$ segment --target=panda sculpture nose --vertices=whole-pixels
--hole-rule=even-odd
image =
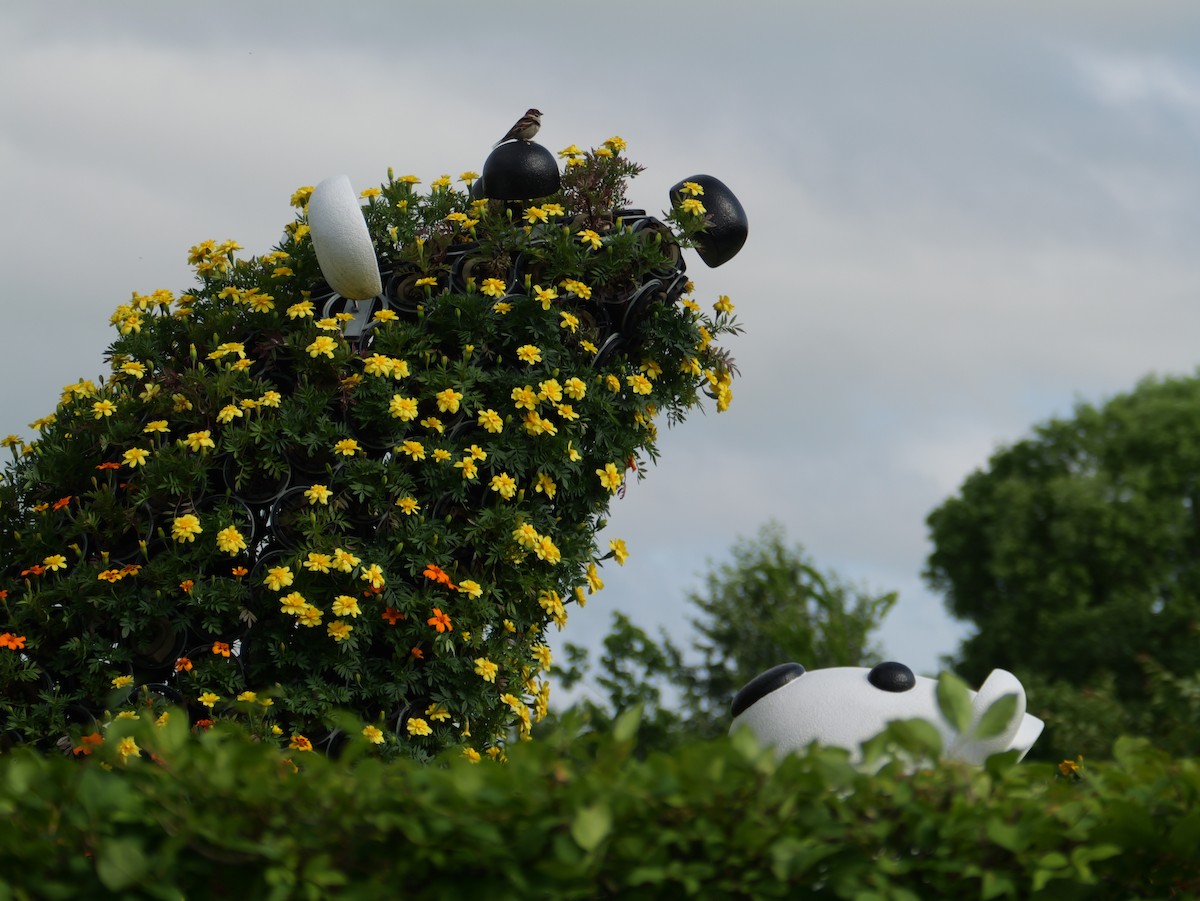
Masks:
[[[867,677],[870,684],[884,691],[900,693],[912,689],[916,684],[916,679],[911,669],[902,663],[894,662],[883,662],[871,669]]]

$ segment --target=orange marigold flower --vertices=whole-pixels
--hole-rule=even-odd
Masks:
[[[314,748],[311,742],[307,737],[297,734],[292,736],[289,744],[289,748],[301,751],[311,752]]]
[[[8,589],[4,589],[0,591],[0,601],[7,599],[8,595]]]
[[[390,625],[395,625],[397,621],[404,618],[404,615],[399,611],[389,606],[383,611],[381,615],[384,620],[388,621]]]
[[[438,583],[453,587],[450,577],[439,567],[433,564],[428,564],[423,573],[424,576]]]
[[[181,657],[176,660],[174,668],[176,672],[187,672],[193,670],[193,662],[187,657]]]
[[[441,611],[440,608],[435,607],[433,610],[433,615],[427,620],[427,624],[434,627],[438,633],[442,633],[446,631],[453,631],[453,627],[449,616]]]
[[[97,732],[81,736],[81,744],[73,749],[73,753],[77,756],[84,755],[82,756],[90,755],[94,747],[98,746],[103,743],[103,736]]]
[[[45,573],[46,569],[42,564],[35,564],[21,572],[21,576],[31,575],[39,576]]]
[[[0,647],[8,648],[12,650],[19,650],[25,647],[26,636],[8,632],[0,633]]]
[[[105,462],[94,467],[98,470],[116,470],[120,469],[121,465],[120,463],[112,462]]]
[[[195,728],[208,730],[215,724],[214,720],[207,718],[203,718],[196,721]]]
[[[66,496],[61,498],[53,504],[52,509],[56,511],[61,509],[69,504],[72,499],[72,496]]]
[[[230,644],[220,641],[214,641],[212,648],[212,653],[215,655],[219,655],[227,658],[231,656]]]
[[[236,566],[232,568],[232,575],[237,578],[241,578],[247,575],[249,571],[246,567],[242,566]]]
[[[419,660],[424,658],[424,651],[418,646],[412,646],[410,653],[414,658]]]
[[[194,587],[194,580],[186,579],[181,582],[179,587],[186,593],[190,594]]]

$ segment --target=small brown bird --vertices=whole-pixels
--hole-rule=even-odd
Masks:
[[[526,142],[531,141],[540,128],[542,112],[532,107],[518,120],[501,140],[496,142],[495,146],[513,139]]]

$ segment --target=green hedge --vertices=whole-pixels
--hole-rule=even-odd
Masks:
[[[1200,762],[1170,758],[1140,740],[1120,740],[1113,760],[1063,776],[1056,767],[994,758],[984,770],[944,764],[906,773],[897,756],[921,750],[919,733],[893,728],[881,771],[869,776],[851,767],[840,750],[818,749],[777,762],[744,735],[639,759],[633,754],[636,721],[623,719],[612,735],[570,737],[566,729],[512,749],[506,762],[449,758],[434,766],[375,760],[351,744],[340,759],[276,749],[219,726],[190,742],[181,716],[160,728],[147,720],[116,720],[95,753],[85,758],[47,757],[19,749],[0,758],[0,898],[325,898],[489,898],[697,897],[896,899],[967,898],[1180,898],[1200,893]]]

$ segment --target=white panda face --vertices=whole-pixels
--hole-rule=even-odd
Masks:
[[[981,764],[989,754],[1015,746],[1027,750],[1042,729],[1041,721],[1025,715],[1024,692],[1018,680],[1002,670],[994,671],[980,691],[972,694],[977,719],[990,704],[1003,694],[1018,694],[1018,711],[1003,734],[983,742],[965,742],[941,716],[936,697],[936,680],[916,676],[903,664],[888,661],[873,668],[844,667],[807,671],[797,663],[776,666],[752,680],[736,695],[731,710],[733,717],[731,730],[748,726],[763,744],[776,747],[781,753],[804,748],[813,742],[847,749],[859,761],[863,742],[881,732],[890,721],[917,718],[929,720],[942,733],[947,755]]]

